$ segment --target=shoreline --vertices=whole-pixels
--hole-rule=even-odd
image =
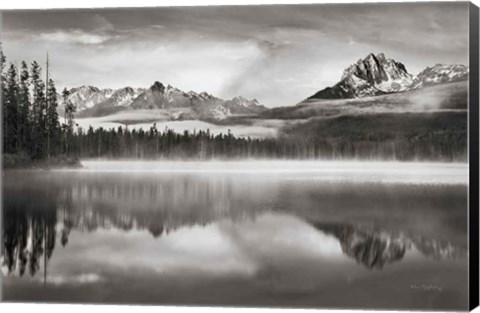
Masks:
[[[52,157],[48,159],[35,160],[31,160],[30,158],[21,155],[3,154],[2,157],[2,170],[36,170],[65,169],[77,169],[84,168],[79,158],[62,155]]]

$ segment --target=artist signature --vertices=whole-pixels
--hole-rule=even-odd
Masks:
[[[410,287],[412,289],[424,291],[429,291],[442,292],[443,288],[439,286],[428,284],[411,284]]]

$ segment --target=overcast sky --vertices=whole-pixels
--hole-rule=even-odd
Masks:
[[[450,3],[415,3],[255,6],[107,9],[43,11],[4,11],[2,15],[2,41],[8,60],[14,62],[38,60],[43,62],[48,50],[52,65],[51,72],[59,88],[92,85],[102,88],[147,87],[157,80],[184,90],[205,91],[223,98],[229,98],[239,95],[256,99],[270,107],[295,104],[319,90],[338,82],[345,67],[370,53],[384,52],[388,57],[404,63],[409,73],[416,74],[424,68],[437,63],[459,63],[468,65],[468,2]]]

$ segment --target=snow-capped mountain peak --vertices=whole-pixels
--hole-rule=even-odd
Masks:
[[[342,80],[353,80],[357,78],[364,81],[373,87],[383,92],[392,92],[405,90],[412,82],[413,78],[407,71],[403,64],[392,59],[387,59],[383,53],[376,55],[372,53],[363,59],[361,59],[347,68],[343,73]]]
[[[340,82],[333,86],[323,89],[309,98],[322,98],[326,99],[347,98],[353,98],[379,95],[392,92],[396,92],[405,90],[411,85],[413,78],[407,71],[403,64],[387,57],[382,53],[376,54],[370,53],[366,57],[347,67],[343,72]]]
[[[134,99],[140,95],[144,90],[140,88],[124,87],[113,92],[113,94],[109,97],[107,101],[113,106],[126,106],[131,103]]]
[[[440,64],[438,63],[431,67],[428,67],[418,74],[411,85],[409,89],[417,89],[419,88],[437,84],[459,81],[468,79],[469,72],[469,68],[464,65],[452,64]]]
[[[331,99],[354,98],[382,95],[388,93],[400,92],[432,85],[464,80],[468,79],[468,67],[463,65],[451,65],[437,64],[432,67],[428,67],[415,77],[410,74],[402,63],[388,58],[382,53],[376,54],[371,53],[363,59],[360,59],[355,63],[346,68],[343,72],[340,82],[331,87],[324,88],[307,99]]]
[[[112,89],[100,89],[96,87],[92,86],[82,86],[75,88],[69,90],[70,94],[68,98],[72,103],[77,104],[77,110],[82,110],[86,109],[91,108],[97,104],[109,98],[113,94],[114,90]]]
[[[212,95],[206,92],[197,93],[193,91],[185,92],[178,88],[156,81],[147,89],[140,88],[124,87],[116,90],[112,89],[101,89],[91,86],[83,86],[76,88],[72,88],[69,99],[77,108],[77,114],[82,117],[97,116],[100,114],[108,114],[117,112],[123,109],[161,109],[170,110],[167,114],[173,117],[177,116],[183,118],[220,119],[225,118],[233,114],[251,114],[260,112],[267,109],[256,100],[249,100],[243,97],[236,97],[231,100],[223,100]],[[174,109],[171,113],[170,109]]]

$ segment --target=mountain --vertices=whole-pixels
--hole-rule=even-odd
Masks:
[[[113,94],[115,90],[109,89],[100,89],[96,87],[92,86],[81,86],[81,87],[69,89],[70,93],[69,100],[76,105],[77,111],[81,111],[82,110],[91,108],[97,104],[103,102]]]
[[[224,105],[228,108],[230,109],[233,114],[246,114],[259,113],[265,111],[265,107],[259,103],[257,99],[249,100],[243,97],[239,96],[227,101]]]
[[[376,55],[371,54],[346,68],[343,73],[340,81],[332,87],[328,87],[319,91],[307,99],[344,99],[368,97],[400,92],[440,84],[462,81],[468,79],[468,67],[463,65],[453,65],[437,64],[424,70],[415,77],[408,73],[405,66],[401,63],[387,57],[382,53]]]
[[[145,90],[141,88],[137,88],[125,87],[114,91],[109,98],[106,99],[98,104],[100,106],[126,106],[128,105],[143,92]]]
[[[264,118],[289,120],[315,118],[330,118],[345,115],[372,114],[382,112],[398,113],[415,112],[431,112],[447,110],[466,110],[468,107],[468,81],[460,81],[435,85],[393,93],[371,97],[348,99],[308,99],[303,101],[295,106],[290,106],[273,108],[261,113],[260,116]]]
[[[78,96],[78,88],[71,88],[69,99],[76,107],[76,116],[80,118],[94,116],[103,116],[116,113],[125,109],[140,93],[145,90],[140,88],[135,89],[130,87],[126,87],[116,90],[107,89],[101,90],[95,87],[90,87],[89,92],[90,94],[88,99],[95,99],[91,101],[87,107],[84,99]],[[63,114],[63,106],[59,107],[61,114]],[[60,99],[59,103],[62,103]]]
[[[387,59],[383,53],[377,55],[371,54],[346,68],[343,73],[340,82],[333,86],[324,89],[318,92],[309,98],[335,99],[348,98],[354,98],[378,95],[406,90],[411,84],[413,80],[412,76],[408,72],[403,64],[392,59]]]
[[[429,86],[451,82],[461,81],[468,80],[469,70],[468,66],[462,65],[453,65],[437,64],[431,67],[428,67],[418,74],[409,88],[410,89],[416,89],[424,87]]]
[[[229,116],[237,114],[254,114],[262,112],[267,109],[255,99],[251,100],[241,97],[236,97],[230,100],[224,100],[216,97],[205,92],[198,93],[191,91],[185,92],[170,85],[165,86],[163,83],[156,81],[148,88],[137,88],[125,87],[117,90],[109,89],[101,89],[91,86],[84,86],[71,89],[69,99],[77,108],[77,117],[89,117],[109,115],[123,110],[136,109],[158,109],[174,111],[169,115],[174,119],[223,119]]]

